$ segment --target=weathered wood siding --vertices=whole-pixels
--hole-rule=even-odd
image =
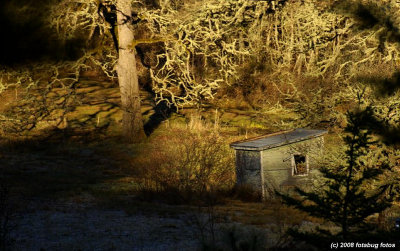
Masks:
[[[237,185],[243,185],[245,184],[250,186],[257,191],[262,191],[261,174],[261,164],[260,160],[261,152],[257,151],[236,150],[236,163]]]
[[[237,185],[248,185],[257,191],[261,192],[264,198],[273,197],[275,190],[286,191],[296,186],[305,188],[310,185],[311,180],[318,174],[315,164],[316,157],[321,154],[323,146],[323,137],[319,137],[261,151],[236,150],[236,161]],[[307,156],[307,160],[310,173],[306,176],[292,176],[292,159],[294,154],[299,154]]]
[[[319,137],[304,141],[262,151],[260,156],[263,170],[264,189],[263,193],[266,197],[270,197],[274,195],[274,190],[284,191],[295,186],[307,186],[312,179],[318,172],[315,167],[315,158],[321,153],[323,142],[323,138]],[[293,154],[307,155],[309,167],[309,176],[292,176],[292,158]]]

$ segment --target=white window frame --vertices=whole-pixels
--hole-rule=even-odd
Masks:
[[[309,163],[307,154],[305,155],[298,153],[294,153],[296,154],[292,154],[291,159],[292,175],[294,177],[301,177],[308,176],[309,174]],[[305,157],[306,169],[306,173],[304,174],[295,174],[296,163],[295,162],[295,156],[297,156],[298,155],[303,156]]]

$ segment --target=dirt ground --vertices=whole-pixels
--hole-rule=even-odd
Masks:
[[[103,210],[92,208],[86,208],[69,205],[64,205],[60,208],[54,208],[46,210],[39,210],[29,213],[18,215],[15,219],[15,228],[11,234],[12,243],[11,250],[100,250],[197,250],[199,246],[199,242],[195,235],[194,230],[187,222],[187,215],[182,215],[174,217],[156,215],[136,214],[130,215],[121,210]]]

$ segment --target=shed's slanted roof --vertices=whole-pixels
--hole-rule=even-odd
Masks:
[[[259,137],[242,141],[231,143],[231,147],[237,150],[242,150],[259,151],[277,147],[309,139],[322,136],[328,132],[325,130],[301,129],[294,129],[296,130],[285,131],[277,133],[266,135]]]

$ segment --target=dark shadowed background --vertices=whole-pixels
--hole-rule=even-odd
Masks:
[[[74,39],[64,42],[57,38],[55,31],[50,28],[46,22],[49,12],[49,7],[54,4],[59,0],[0,0],[0,30],[2,33],[1,37],[0,56],[0,65],[12,65],[43,60],[56,60],[72,59],[76,58],[80,52],[79,48],[84,44],[78,39]]]

